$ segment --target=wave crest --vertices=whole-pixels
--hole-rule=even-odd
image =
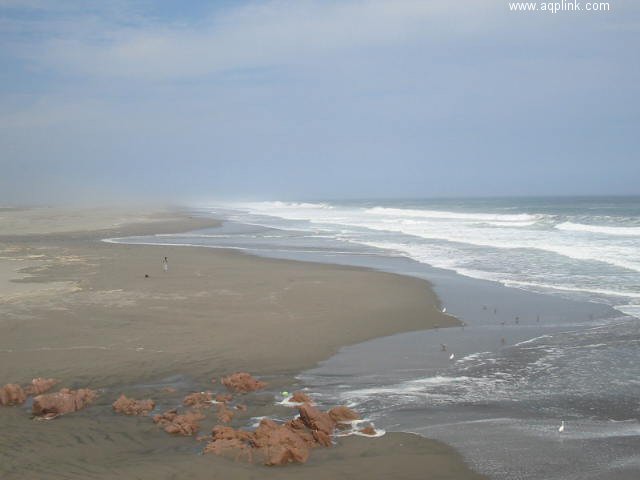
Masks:
[[[570,222],[564,222],[555,226],[556,229],[566,231],[582,232],[602,234],[618,236],[640,236],[640,227],[617,227],[598,225],[583,224]]]

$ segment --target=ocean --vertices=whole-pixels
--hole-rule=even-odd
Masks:
[[[313,392],[322,404],[350,404],[386,431],[409,431],[454,445],[475,469],[496,479],[541,479],[640,478],[640,197],[562,198],[526,198],[220,203],[196,207],[196,213],[224,219],[222,227],[177,235],[112,239],[119,242],[188,245],[218,248],[234,248],[264,256],[364,266],[429,279],[447,311],[466,323],[464,327],[401,334],[343,348],[338,354],[298,377],[301,385]],[[566,422],[565,432],[557,432],[561,421]]]

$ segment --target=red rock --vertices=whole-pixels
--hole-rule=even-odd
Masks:
[[[225,403],[231,401],[233,398],[234,397],[230,394],[217,394],[215,398],[215,401],[221,403]]]
[[[230,427],[217,425],[212,429],[212,441],[208,443],[204,450],[204,453],[211,453],[222,456],[234,458],[236,460],[242,459],[251,462],[253,461],[253,455],[254,433],[240,430],[236,430]]]
[[[41,377],[32,379],[31,384],[25,387],[25,392],[29,395],[39,395],[44,393],[51,389],[54,386],[60,381],[52,378],[39,378]]]
[[[222,439],[209,442],[204,448],[203,453],[212,453],[221,456],[233,458],[235,461],[240,460],[244,460],[249,462],[253,462],[253,452],[251,446],[241,440],[236,438],[230,439]]]
[[[152,399],[138,400],[128,398],[124,395],[121,395],[112,405],[114,411],[118,413],[122,413],[126,415],[146,415],[155,408],[155,403]]]
[[[320,431],[330,436],[332,435],[335,427],[335,422],[329,415],[308,404],[304,404],[298,408],[302,422],[304,423],[306,427],[313,431],[314,430]]]
[[[218,405],[217,412],[217,416],[218,420],[222,423],[228,423],[233,419],[234,413],[232,410],[228,409],[226,403],[219,403]]]
[[[360,419],[360,415],[348,407],[342,406],[338,406],[329,410],[328,414],[334,422],[338,423],[343,422],[348,422]]]
[[[257,447],[263,447],[266,443],[266,439],[270,436],[271,432],[278,428],[278,424],[273,420],[266,418],[262,418],[255,432],[254,436],[254,440]]]
[[[6,406],[10,406],[22,404],[26,401],[27,396],[25,392],[20,385],[16,384],[7,384],[0,388],[0,405]]]
[[[311,399],[307,396],[307,395],[300,391],[295,391],[297,392],[294,392],[290,400],[291,402],[300,403],[312,403]]]
[[[227,426],[217,425],[212,429],[212,437],[214,440],[227,439],[232,439],[237,438],[249,443],[253,443],[255,435],[253,432],[249,432],[241,430],[237,430]]]
[[[371,426],[367,426],[367,427],[360,429],[359,432],[364,434],[367,435],[372,435],[372,436],[377,434],[376,430]]]
[[[264,457],[264,463],[267,465],[285,465],[293,462],[304,463],[308,460],[309,454],[309,447],[303,438],[293,430],[284,425],[279,425],[268,419],[263,419],[260,424],[255,433],[255,445],[260,450]]]
[[[57,392],[39,395],[34,398],[32,410],[33,414],[37,416],[44,416],[48,418],[53,418],[57,416],[77,411],[85,407],[94,401],[98,396],[96,390],[84,389],[72,390],[64,388]]]
[[[298,428],[298,425],[294,425],[293,421],[285,422],[285,426],[300,437],[305,443],[309,448],[313,448],[319,445],[318,444],[314,436],[312,431],[308,430],[302,423],[302,428]]]
[[[329,435],[322,431],[318,430],[314,430],[311,432],[314,440],[320,445],[326,447],[330,447],[332,443],[331,442],[331,438]]]
[[[291,420],[287,422],[287,425],[291,428],[295,429],[296,430],[302,430],[306,429],[306,427],[304,423],[300,417]]]
[[[197,408],[201,408],[210,407],[213,402],[213,397],[211,392],[195,392],[186,396],[183,400],[183,404],[187,406],[191,406]]]
[[[269,419],[262,419],[255,432],[236,430],[230,427],[219,425],[212,430],[212,440],[205,448],[203,452],[251,461],[257,454],[266,465],[285,465],[291,463],[303,463],[308,460],[311,449],[320,446],[328,447],[332,445],[331,438],[336,424],[333,418],[327,413],[321,411],[306,403],[299,408],[300,416],[283,424],[279,424]],[[338,407],[333,413],[336,418],[357,418],[357,414],[351,410],[344,407]],[[218,408],[222,411],[227,410],[227,405],[222,402]]]
[[[221,381],[230,391],[238,393],[246,393],[262,389],[267,385],[266,383],[258,380],[253,377],[248,373],[244,372],[237,372],[221,379]]]
[[[258,454],[266,465],[283,465],[294,462],[302,463],[306,462],[309,456],[309,450],[314,442],[309,433],[310,441],[306,439],[297,432],[286,425],[280,425],[270,419],[263,419],[255,432],[248,432],[223,426],[216,426],[212,433],[212,439],[203,452],[252,461],[254,456]]]
[[[199,421],[205,418],[201,413],[189,411],[184,414],[178,414],[177,410],[173,409],[153,417],[153,421],[163,427],[167,433],[189,436],[195,434],[199,429]]]

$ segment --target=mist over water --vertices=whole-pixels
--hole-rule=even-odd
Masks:
[[[130,242],[183,244],[240,249],[265,256],[359,265],[430,279],[447,311],[467,323],[465,327],[399,334],[346,348],[299,378],[322,404],[350,404],[387,431],[409,431],[454,444],[475,469],[497,479],[543,479],[638,478],[640,471],[640,329],[640,198],[532,199],[288,203],[272,202],[217,205],[199,211],[227,219],[220,228],[184,234],[126,239]],[[562,419],[568,425],[563,435],[557,431]]]

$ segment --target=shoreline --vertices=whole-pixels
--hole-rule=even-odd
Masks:
[[[96,386],[108,391],[94,408],[105,410],[117,388],[146,388],[139,385],[185,374],[195,387],[211,377],[242,369],[266,377],[273,387],[288,386],[296,374],[324,360],[344,346],[398,333],[457,324],[455,318],[439,313],[437,298],[425,280],[356,267],[314,264],[299,261],[267,259],[236,251],[198,248],[116,244],[99,241],[108,237],[180,232],[217,225],[211,220],[180,213],[160,214],[161,220],[92,230],[72,229],[51,234],[33,229],[9,235],[0,230],[0,242],[6,262],[31,262],[19,272],[31,276],[14,283],[36,288],[0,303],[6,319],[0,326],[0,331],[5,331],[0,372],[3,381],[26,381],[32,376],[55,376],[67,384]],[[340,440],[340,447],[314,453],[309,465],[259,471],[263,476],[301,474],[321,477],[331,465],[362,476],[368,468],[359,457],[364,450],[373,455],[367,465],[379,464],[368,476],[393,466],[408,475],[412,470],[399,446],[410,444],[417,454],[409,460],[423,479],[425,467],[436,473],[439,468],[459,472],[451,478],[483,478],[468,469],[454,450],[442,444],[408,434],[387,434],[382,441],[351,437]],[[180,464],[185,468],[205,467],[228,468],[235,479],[246,467],[208,456],[203,463],[188,457],[163,466],[168,471]],[[22,432],[10,430],[20,424],[19,414],[10,421],[8,440],[24,441]],[[57,424],[89,421],[89,410],[60,420]],[[175,441],[159,431],[153,441],[158,449]],[[169,272],[165,276],[159,267],[162,256],[169,256]],[[424,464],[429,455],[437,457],[436,466]],[[54,283],[53,291],[39,288]],[[145,476],[153,468],[138,457],[146,465]],[[17,469],[18,459],[8,459]],[[64,430],[55,428],[59,435],[65,436]],[[98,478],[109,478],[106,470]],[[2,442],[0,452],[9,444]]]

